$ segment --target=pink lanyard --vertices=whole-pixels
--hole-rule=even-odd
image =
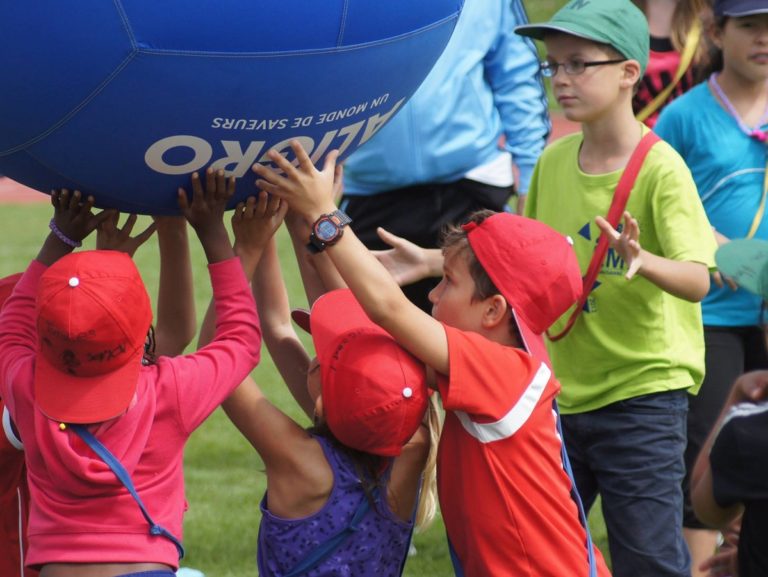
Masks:
[[[740,129],[748,136],[762,142],[768,141],[768,133],[760,128],[768,121],[768,107],[754,129],[750,129],[743,121],[738,113],[718,83],[716,78],[717,74],[713,73],[709,79],[710,85],[723,103],[730,114],[736,121]]]

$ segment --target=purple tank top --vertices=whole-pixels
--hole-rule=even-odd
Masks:
[[[288,572],[320,544],[348,526],[362,499],[367,499],[350,457],[323,437],[313,436],[321,445],[334,474],[334,484],[327,503],[315,514],[300,519],[285,519],[272,515],[267,508],[267,495],[261,500],[262,517],[259,531],[257,560],[260,577],[280,577]],[[375,504],[364,517],[357,530],[351,533],[337,549],[304,574],[308,577],[337,576],[399,576],[408,550],[413,524],[404,522],[391,513],[383,495],[376,498]],[[386,482],[391,471],[391,462],[384,476]]]

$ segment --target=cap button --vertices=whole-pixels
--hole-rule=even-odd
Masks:
[[[404,398],[410,398],[413,396],[413,392],[412,388],[408,387],[405,387],[402,392]]]
[[[69,286],[74,288],[78,286],[80,282],[78,277],[71,277],[68,282]]]

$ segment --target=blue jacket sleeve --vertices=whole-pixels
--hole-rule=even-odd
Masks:
[[[548,113],[546,92],[539,71],[539,57],[532,40],[516,34],[514,28],[529,22],[521,0],[505,0],[502,21],[494,48],[485,58],[485,71],[488,81],[493,88],[495,103],[500,114],[506,139],[505,148],[511,153],[519,171],[517,186],[518,192],[523,194],[527,192],[534,166],[546,143],[551,127]]]

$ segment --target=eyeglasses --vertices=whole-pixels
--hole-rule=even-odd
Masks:
[[[576,76],[581,74],[589,67],[611,64],[621,63],[628,60],[624,58],[622,59],[615,59],[599,61],[590,61],[572,60],[562,63],[551,61],[541,61],[539,67],[541,73],[543,77],[551,78],[555,76],[559,68],[562,67],[566,74],[570,76]]]

